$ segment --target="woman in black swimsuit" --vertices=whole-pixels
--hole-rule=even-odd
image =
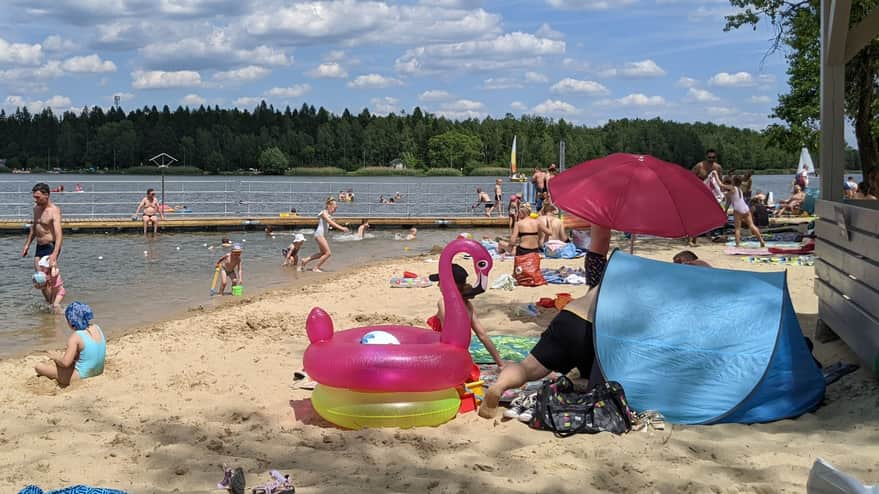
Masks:
[[[531,217],[531,208],[529,203],[524,202],[519,205],[518,214],[519,219],[514,226],[510,241],[511,245],[516,245],[516,255],[523,255],[531,253],[538,253],[541,251],[540,238],[541,233],[547,236],[551,235],[550,230],[546,227],[544,223],[535,218]]]

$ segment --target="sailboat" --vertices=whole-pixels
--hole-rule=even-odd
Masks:
[[[804,170],[808,174],[815,175],[817,174],[810,154],[807,148],[803,147],[800,155],[799,162],[797,170],[797,175],[801,174]]]
[[[511,152],[510,165],[510,180],[514,182],[525,182],[529,179],[522,173],[517,173],[517,163],[516,140],[516,136],[514,135]]]

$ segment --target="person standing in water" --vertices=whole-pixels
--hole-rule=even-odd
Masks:
[[[137,215],[143,210],[143,227],[144,235],[147,234],[149,223],[152,223],[154,237],[157,232],[157,227],[160,219],[164,222],[164,209],[156,197],[154,188],[148,188],[145,197],[141,200],[136,209],[133,219],[136,219]]]
[[[55,267],[57,263],[57,259],[60,254],[63,240],[61,225],[61,209],[50,200],[50,190],[48,185],[44,183],[37,183],[32,190],[32,194],[35,204],[33,211],[33,220],[22,253],[22,257],[27,257],[31,243],[36,239],[36,247],[34,259],[34,271],[39,271],[39,259],[48,255],[50,266]]]
[[[219,294],[224,295],[227,282],[232,287],[243,284],[243,265],[241,257],[242,252],[242,248],[240,244],[234,244],[230,252],[225,254],[217,261],[216,266],[221,267],[221,273]]]
[[[319,260],[313,271],[316,272],[322,272],[321,267],[332,255],[326,236],[329,232],[329,227],[331,226],[345,233],[349,233],[349,229],[340,225],[333,220],[332,215],[337,209],[337,201],[330,196],[325,203],[325,208],[318,215],[318,224],[313,235],[320,251],[303,260],[301,264],[300,269],[304,271],[309,262],[315,260]]]

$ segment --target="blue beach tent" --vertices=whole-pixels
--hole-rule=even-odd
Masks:
[[[759,423],[795,417],[815,409],[825,393],[824,379],[807,347],[789,296],[785,272],[763,273],[718,269],[653,261],[617,251],[611,255],[599,292],[594,325],[597,362],[606,379],[621,382],[634,410],[659,410],[670,422],[686,424],[739,423]]]

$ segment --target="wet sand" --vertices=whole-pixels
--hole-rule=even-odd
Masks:
[[[804,492],[809,468],[817,455],[866,482],[879,483],[876,460],[879,456],[879,383],[863,368],[829,387],[825,406],[798,419],[759,425],[669,426],[663,431],[635,432],[619,437],[607,434],[559,439],[515,421],[483,420],[471,412],[437,428],[344,431],[327,424],[310,410],[309,391],[297,389],[293,377],[306,347],[305,317],[312,306],[323,306],[333,317],[337,329],[376,323],[399,323],[423,326],[440,296],[438,288],[391,289],[386,280],[407,270],[426,276],[438,266],[421,257],[379,263],[355,270],[325,275],[306,285],[239,299],[215,308],[194,309],[181,318],[145,326],[110,340],[105,374],[62,389],[33,375],[32,366],[43,358],[38,354],[0,361],[0,399],[4,403],[0,429],[0,492],[15,492],[30,482],[48,489],[81,483],[119,488],[133,492],[216,492],[223,462],[245,468],[249,488],[266,482],[269,468],[291,474],[299,492]],[[582,293],[583,287],[546,286],[489,291],[474,301],[487,329],[493,333],[538,335],[556,312],[548,310],[535,318],[514,315],[514,306],[561,292]],[[788,271],[792,299],[805,334],[813,332],[817,310],[812,267],[791,266]],[[755,265],[722,254],[723,246],[703,244],[695,249],[698,255],[719,268],[777,270],[780,266]],[[684,247],[679,242],[652,241],[639,243],[636,253],[665,261]],[[817,345],[816,354],[824,363],[856,359],[840,341]],[[512,261],[496,262],[492,277],[512,271]],[[581,265],[582,261],[545,261],[544,266]]]

